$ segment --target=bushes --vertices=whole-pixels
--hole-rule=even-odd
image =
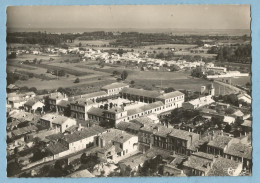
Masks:
[[[80,81],[79,77],[78,79],[77,77],[74,82],[75,83],[79,83]]]

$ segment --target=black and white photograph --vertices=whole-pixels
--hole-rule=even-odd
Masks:
[[[90,177],[181,177],[204,176],[252,176],[252,128],[251,33],[250,5],[183,5],[106,5],[64,6],[7,6],[6,11],[6,119],[6,145],[7,177],[26,178],[36,177],[40,178],[57,177],[71,178]]]

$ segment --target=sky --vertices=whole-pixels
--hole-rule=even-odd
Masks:
[[[105,6],[101,6],[12,6],[7,8],[7,27],[10,28],[112,28],[131,28],[148,29],[152,28],[171,29],[250,29],[250,5],[121,5]]]

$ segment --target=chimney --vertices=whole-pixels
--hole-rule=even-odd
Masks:
[[[193,138],[192,135],[188,135],[190,136],[190,146],[191,146],[193,142]]]
[[[78,131],[80,131],[82,128],[81,123],[79,123],[78,127]]]

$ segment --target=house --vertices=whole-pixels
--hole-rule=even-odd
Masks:
[[[71,116],[77,119],[86,120],[88,120],[88,116],[87,113],[92,107],[95,103],[91,100],[89,100],[85,98],[81,98],[71,102],[70,105]]]
[[[132,88],[123,88],[120,92],[120,97],[126,99],[131,100],[138,101],[146,103],[151,103],[155,102],[157,97],[161,95],[160,93],[156,91],[152,91],[140,89]]]
[[[57,111],[57,104],[63,100],[66,101],[68,101],[68,96],[67,98],[66,94],[62,94],[58,92],[56,93],[51,93],[49,97],[48,96],[48,100],[50,107],[51,111]]]
[[[7,87],[7,92],[10,93],[19,91],[19,87],[13,84],[9,84]]]
[[[188,158],[183,164],[184,173],[188,176],[237,176],[241,173],[242,169],[242,163],[241,163],[231,160],[217,156],[216,157],[213,155],[201,152],[197,152],[192,154]]]
[[[129,87],[130,86],[124,83],[111,83],[113,84],[106,85],[101,88],[102,91],[104,91],[109,95],[114,95],[119,94],[119,93],[122,89],[127,87],[128,89]]]
[[[25,104],[24,102],[24,109],[26,112],[30,112],[34,113],[36,110],[40,109],[40,111],[43,111],[43,107],[45,106],[44,103],[43,103],[40,101],[33,99],[28,100]]]
[[[240,140],[236,138],[228,137],[230,136],[218,135],[214,136],[213,134],[212,139],[207,145],[207,153],[215,155],[218,155],[223,156],[224,154],[224,150],[233,143],[238,143]]]
[[[174,103],[174,105],[176,104],[177,109],[178,107],[182,107],[182,103],[184,102],[184,98],[185,98],[184,94],[178,91],[174,91],[172,92],[163,94],[157,97],[157,100],[162,101],[166,106],[170,104]]]
[[[252,133],[252,121],[250,120],[244,120],[244,121],[241,125],[243,132],[245,136],[251,133]]]
[[[109,95],[104,91],[97,91],[99,92],[87,93],[89,94],[80,95],[79,99],[80,98],[83,98],[87,100],[93,100],[91,101],[96,102],[96,100],[107,96]]]
[[[96,177],[94,175],[90,173],[87,169],[83,169],[85,170],[81,170],[71,173],[73,174],[71,174],[66,177],[75,178],[81,178],[92,177]]]
[[[99,138],[98,145],[99,149],[97,153],[98,157],[99,157],[108,161],[118,162],[119,161],[132,155],[137,153],[138,151],[138,136],[130,134],[126,132],[116,129],[109,129],[107,132],[99,136]]]
[[[95,120],[99,122],[102,121],[108,121],[112,122],[116,125],[117,124],[121,121],[127,121],[125,120],[127,117],[127,111],[126,111],[119,107],[114,107],[108,110],[106,110],[94,107],[92,107],[88,110],[87,115],[88,113],[88,119]]]
[[[56,108],[58,113],[64,115],[64,113],[70,109],[70,102],[66,100],[62,100],[60,101],[56,104]]]
[[[252,161],[252,147],[248,145],[244,144],[240,142],[236,143],[231,144],[224,149],[224,158],[225,158],[239,162],[241,162],[243,164],[243,168],[249,170],[251,173]]]
[[[40,118],[40,124],[48,128],[58,128],[61,133],[65,132],[66,129],[72,126],[77,124],[76,120],[74,119],[63,116],[57,114],[52,113],[46,114]]]
[[[200,97],[199,98],[186,102],[183,103],[182,107],[185,109],[195,109],[211,104],[215,102],[212,98],[212,96],[210,95],[206,96]]]
[[[47,137],[51,142],[51,144],[47,146],[46,150],[51,153],[51,156],[55,159],[83,150],[95,146],[97,141],[97,137],[103,133],[107,132],[104,128],[97,126],[92,126],[94,127],[80,129],[77,131],[69,135],[59,134],[52,135]]]
[[[251,104],[252,100],[251,96],[247,94],[243,93],[237,95],[238,100],[241,100],[249,104]]]

